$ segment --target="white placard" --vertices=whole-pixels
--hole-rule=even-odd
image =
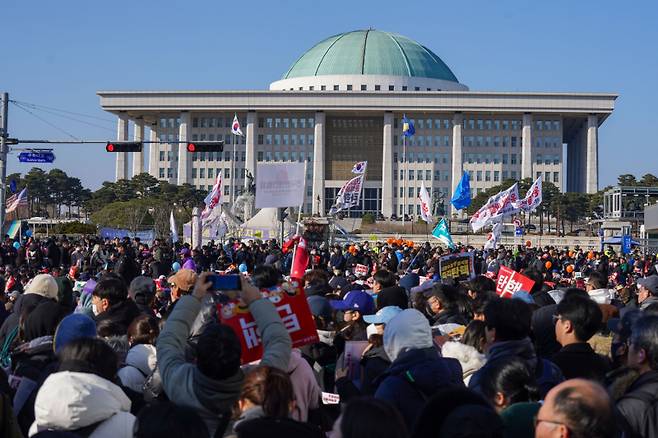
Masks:
[[[305,163],[259,163],[257,166],[256,181],[256,199],[255,204],[256,208],[274,208],[298,206],[303,205],[305,185]]]

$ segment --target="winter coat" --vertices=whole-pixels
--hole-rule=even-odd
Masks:
[[[374,397],[390,402],[400,411],[409,430],[413,430],[413,426],[424,405],[431,396],[441,389],[449,387],[463,387],[462,370],[458,360],[440,357],[433,343],[429,323],[422,313],[414,309],[406,309],[389,321],[384,332],[384,348],[388,357],[392,360],[391,367],[374,383],[378,386]]]
[[[142,393],[144,384],[147,377],[152,374],[156,367],[156,350],[155,346],[146,344],[139,344],[134,346],[129,350],[125,360],[125,366],[118,371],[118,376],[121,381],[122,385],[138,393]]]
[[[5,337],[15,329],[18,325],[20,317],[24,312],[28,313],[35,309],[40,304],[50,300],[50,299],[38,294],[31,293],[20,295],[17,299],[11,313],[6,319],[0,329],[0,343],[4,343]]]
[[[524,361],[528,370],[536,376],[541,398],[544,398],[550,389],[565,379],[558,366],[546,359],[543,359],[536,356],[532,342],[527,338],[520,340],[504,341],[494,343],[490,348],[486,356],[487,360],[486,364],[473,374],[469,383],[469,388],[481,393],[481,378],[485,371],[495,363],[500,360],[508,360],[512,358],[518,358]]]
[[[565,379],[582,378],[593,380],[603,383],[606,375],[610,370],[611,366],[610,362],[607,358],[596,353],[587,342],[569,344],[565,346],[550,359],[559,367],[564,375]]]
[[[441,351],[443,357],[456,359],[460,362],[462,369],[464,384],[468,385],[472,375],[484,365],[486,361],[485,355],[477,351],[474,347],[455,341],[451,341],[444,344]]]
[[[35,421],[32,425],[29,432],[30,437],[43,430],[74,431],[86,428],[94,428],[88,438],[132,438],[135,418],[130,412],[131,402],[121,389],[117,385],[94,374],[74,372],[59,372],[50,375],[46,380],[37,395],[35,405]]]
[[[243,370],[238,369],[234,375],[222,380],[216,380],[203,375],[195,365],[186,361],[185,351],[189,334],[202,305],[195,297],[188,295],[180,298],[168,319],[157,341],[157,361],[165,393],[172,402],[197,410],[206,424],[212,437],[220,423],[220,416],[228,413],[238,399],[244,378]],[[261,336],[264,351],[261,364],[287,370],[290,360],[291,340],[273,304],[268,299],[259,299],[249,304],[249,310],[254,318]]]
[[[617,402],[616,407],[617,413],[620,417],[620,423],[625,432],[625,436],[634,437],[654,437],[658,436],[658,431],[655,419],[657,415],[658,391],[658,371],[650,371],[643,374],[633,383],[622,397]]]
[[[289,366],[287,371],[292,383],[295,398],[296,406],[295,410],[291,413],[291,418],[298,421],[305,422],[308,420],[308,414],[309,410],[318,409],[321,396],[321,391],[313,370],[309,364],[302,356],[300,350],[292,349]]]

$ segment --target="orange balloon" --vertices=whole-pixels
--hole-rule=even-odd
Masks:
[[[552,266],[552,262],[548,261],[545,264],[546,269],[550,269]]]
[[[571,259],[574,255],[574,252],[573,251],[569,251],[568,254],[568,255]]]
[[[573,265],[569,265],[566,267],[566,271],[569,273],[572,273],[574,271],[574,267]]]
[[[590,251],[587,256],[587,260],[588,259],[590,260],[594,258],[594,253],[591,251]]]
[[[531,247],[532,245],[531,241],[527,240],[525,243],[526,248],[527,247]]]

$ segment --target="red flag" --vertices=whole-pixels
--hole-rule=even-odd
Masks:
[[[299,243],[300,236],[296,236],[284,242],[284,243],[282,247],[282,252],[285,254],[293,248],[295,244]]]
[[[291,271],[290,277],[299,279],[303,278],[305,272],[309,262],[309,253],[306,248],[306,240],[302,237],[301,237],[297,246],[296,249],[292,266]]]

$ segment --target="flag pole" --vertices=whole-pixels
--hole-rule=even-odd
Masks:
[[[232,133],[233,141],[233,150],[231,162],[231,191],[230,189],[231,197],[231,205],[234,205],[235,189],[235,183],[237,179],[235,173],[237,166],[235,162],[236,148],[236,135]]]
[[[302,198],[302,203],[299,208],[296,226],[295,235],[293,236],[293,240],[298,234],[299,236],[299,231],[304,200]],[[306,175],[308,162],[304,160],[304,194],[306,189],[305,187],[306,185]],[[292,262],[294,264],[295,257],[298,243],[296,244],[293,249],[292,258]],[[292,264],[291,265],[291,272],[292,270]]]
[[[403,194],[403,203],[404,203],[402,211],[403,233],[406,232],[405,225],[405,219],[407,204],[407,197],[406,178],[408,177],[407,173],[406,156],[406,135],[403,135],[403,155],[402,159],[403,161],[402,165],[404,175],[402,180]]]

